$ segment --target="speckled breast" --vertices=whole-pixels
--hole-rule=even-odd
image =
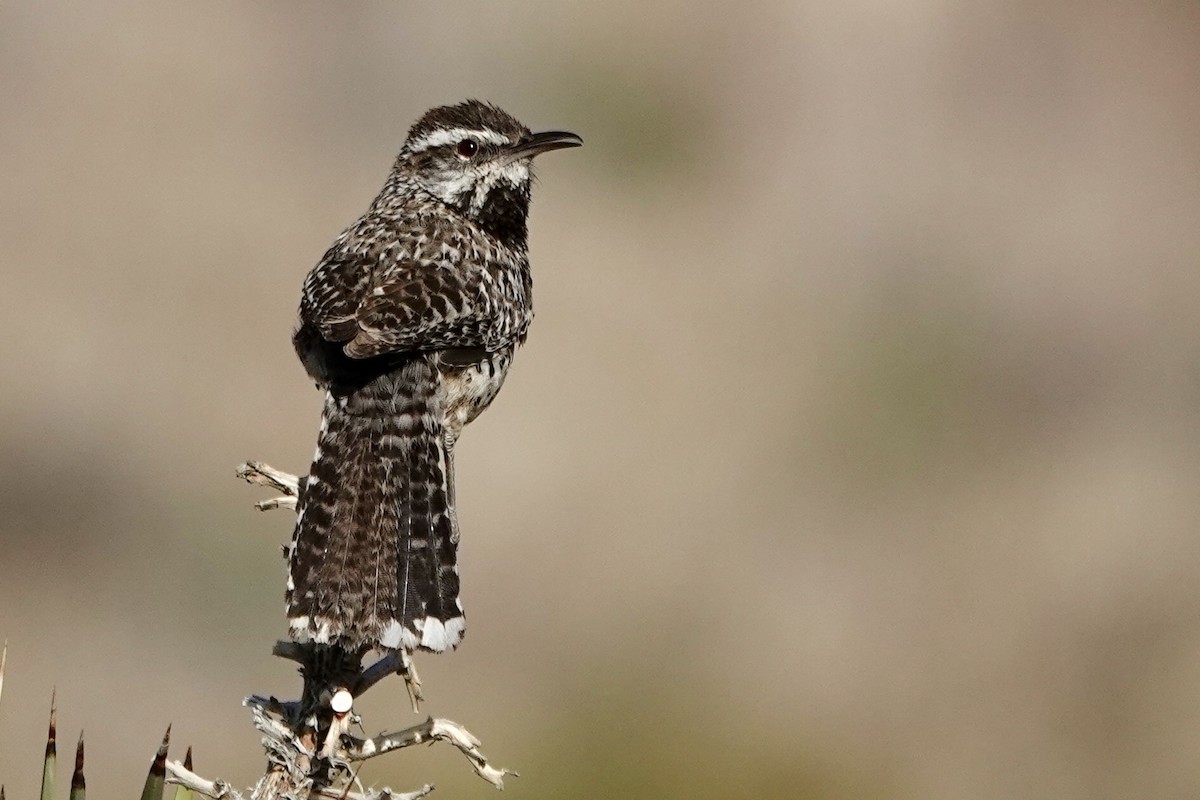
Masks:
[[[446,428],[456,439],[463,427],[471,422],[492,402],[502,386],[511,363],[514,347],[495,352],[488,352],[481,349],[467,348],[439,351],[437,365],[442,377],[442,381]]]

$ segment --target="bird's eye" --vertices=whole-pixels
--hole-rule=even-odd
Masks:
[[[456,152],[460,157],[469,159],[476,155],[478,151],[478,143],[472,139],[464,139],[456,144]]]

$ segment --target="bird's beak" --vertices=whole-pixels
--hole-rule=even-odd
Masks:
[[[583,139],[574,133],[558,131],[548,131],[534,134],[517,143],[509,152],[509,160],[516,160],[533,157],[552,150],[582,146]]]

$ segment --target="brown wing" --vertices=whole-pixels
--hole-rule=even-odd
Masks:
[[[301,319],[312,324],[327,341],[346,342],[345,353],[354,358],[366,358],[390,352],[472,347],[496,350],[513,343],[525,332],[531,319],[528,273],[523,260],[507,251],[502,258],[489,260],[477,243],[460,239],[457,247],[443,247],[435,253],[421,252],[426,237],[415,231],[364,218],[339,238],[306,280],[301,307]]]
[[[343,233],[326,252],[319,263],[307,275],[302,288],[300,315],[302,322],[312,325],[326,341],[343,342],[354,338],[358,330],[356,315],[362,300],[371,289],[381,256],[390,250],[387,239],[395,240],[394,236],[388,237],[387,227],[364,218]]]
[[[491,349],[502,345],[501,299],[488,291],[480,271],[463,264],[451,265],[423,264],[408,262],[390,269],[387,282],[375,288],[359,307],[356,318],[358,329],[356,336],[346,347],[347,354],[359,358],[400,350],[458,347],[483,347]]]

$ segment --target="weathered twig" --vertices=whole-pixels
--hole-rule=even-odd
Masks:
[[[225,782],[220,780],[212,781],[204,779],[185,767],[181,762],[168,760],[166,764],[167,782],[181,785],[194,791],[216,800],[242,800],[242,795]]]
[[[519,776],[515,772],[491,766],[486,757],[479,750],[480,740],[459,724],[450,720],[430,717],[424,723],[396,732],[381,734],[370,739],[357,739],[353,737],[346,737],[350,742],[345,751],[349,760],[354,761],[369,759],[397,749],[440,740],[454,745],[467,757],[476,773],[499,789],[503,789],[503,776],[508,775]]]
[[[262,462],[248,461],[238,467],[237,476],[250,483],[267,486],[281,492],[282,496],[258,502],[254,505],[260,510],[267,510],[283,507],[295,510],[299,493],[299,478],[295,475],[278,470]]]
[[[252,794],[255,799],[285,796],[283,787],[299,796],[342,796],[331,792],[345,792],[353,777],[350,764],[413,745],[445,740],[460,749],[479,776],[501,789],[504,776],[517,773],[493,766],[479,749],[480,741],[459,723],[444,719],[428,718],[424,723],[402,730],[363,740],[348,734],[350,724],[358,719],[351,712],[356,690],[358,697],[384,677],[411,663],[408,658],[393,654],[355,673],[355,657],[333,646],[279,642],[274,654],[299,662],[305,679],[304,700],[285,702],[272,697],[252,696],[243,701],[251,710],[255,727],[261,732],[272,769]],[[427,790],[406,794],[361,794],[365,797],[421,797]],[[360,796],[352,792],[346,797]]]
[[[404,793],[398,793],[389,788],[373,789],[366,792],[348,792],[341,795],[329,795],[323,793],[317,796],[334,800],[342,800],[343,796],[347,800],[417,800],[433,791],[434,786],[427,784],[416,791]]]

